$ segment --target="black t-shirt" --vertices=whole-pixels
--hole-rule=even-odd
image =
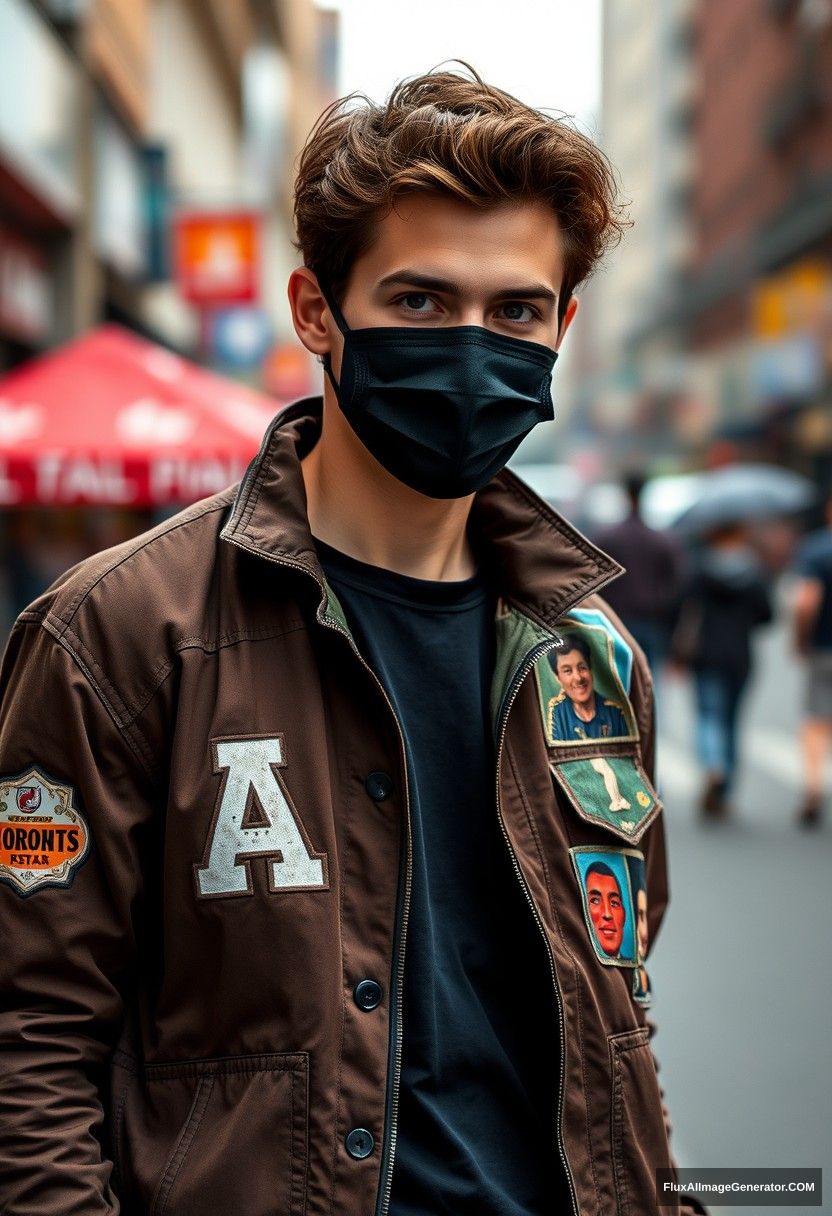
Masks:
[[[554,1140],[554,1114],[557,1097],[557,1019],[545,946],[514,870],[497,818],[493,729],[488,706],[495,647],[493,598],[480,576],[456,583],[419,580],[361,563],[317,542],[321,561],[363,655],[382,681],[405,733],[411,800],[413,871],[404,968],[402,1065],[397,1140],[390,1210],[393,1216],[538,1216],[558,1210],[562,1182]]]

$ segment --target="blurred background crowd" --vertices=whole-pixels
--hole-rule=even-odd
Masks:
[[[293,162],[318,113],[337,95],[358,88],[379,99],[398,78],[461,56],[491,81],[541,108],[562,110],[600,143],[617,169],[634,225],[586,288],[555,379],[556,422],[537,429],[517,454],[518,469],[533,487],[629,568],[608,596],[653,659],[659,703],[659,778],[667,804],[675,891],[667,954],[657,951],[658,1016],[667,1019],[668,1088],[688,1160],[697,1164],[822,1165],[832,1089],[812,1063],[826,1054],[822,1014],[831,997],[827,937],[829,833],[822,807],[832,724],[832,172],[832,0],[516,0],[510,20],[497,0],[425,0],[410,8],[371,0],[0,0],[0,637],[20,610],[69,565],[238,478],[280,404],[320,389],[320,370],[294,340],[285,301],[285,279],[294,262],[291,209]],[[804,1113],[786,1135],[781,1106],[786,1092]]]

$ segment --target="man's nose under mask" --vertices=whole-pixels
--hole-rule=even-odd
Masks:
[[[319,280],[321,288],[344,339],[340,378],[336,381],[328,354],[323,362],[342,411],[356,435],[380,464],[397,479],[426,496],[445,499],[459,498],[479,490],[504,467],[523,439],[540,422],[554,418],[550,379],[558,353],[544,345],[493,333],[480,326],[437,328],[406,327],[378,327],[350,330],[330,290]]]

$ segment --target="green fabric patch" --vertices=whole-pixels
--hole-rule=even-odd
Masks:
[[[347,634],[355,649],[357,649],[352,633],[348,625],[343,608],[330,584],[325,579],[326,603],[323,613],[323,619],[339,627]]]
[[[506,695],[517,673],[530,653],[537,647],[548,640],[555,641],[556,635],[539,625],[517,610],[500,601],[497,607],[495,626],[496,630],[496,656],[491,688],[491,705],[492,719],[496,730],[501,709]]]
[[[598,755],[594,757],[549,765],[553,774],[581,818],[609,829],[627,840],[638,841],[661,808],[661,804],[641,765],[633,756]]]

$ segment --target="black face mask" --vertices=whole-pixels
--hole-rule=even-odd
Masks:
[[[493,333],[480,326],[437,328],[409,327],[378,327],[350,330],[329,289],[321,282],[321,289],[344,338],[340,383],[335,380],[328,354],[323,363],[342,411],[356,435],[383,467],[400,481],[428,497],[447,499],[463,497],[478,490],[503,468],[520,443],[537,423],[554,418],[550,388],[551,374],[558,353],[543,345]]]

